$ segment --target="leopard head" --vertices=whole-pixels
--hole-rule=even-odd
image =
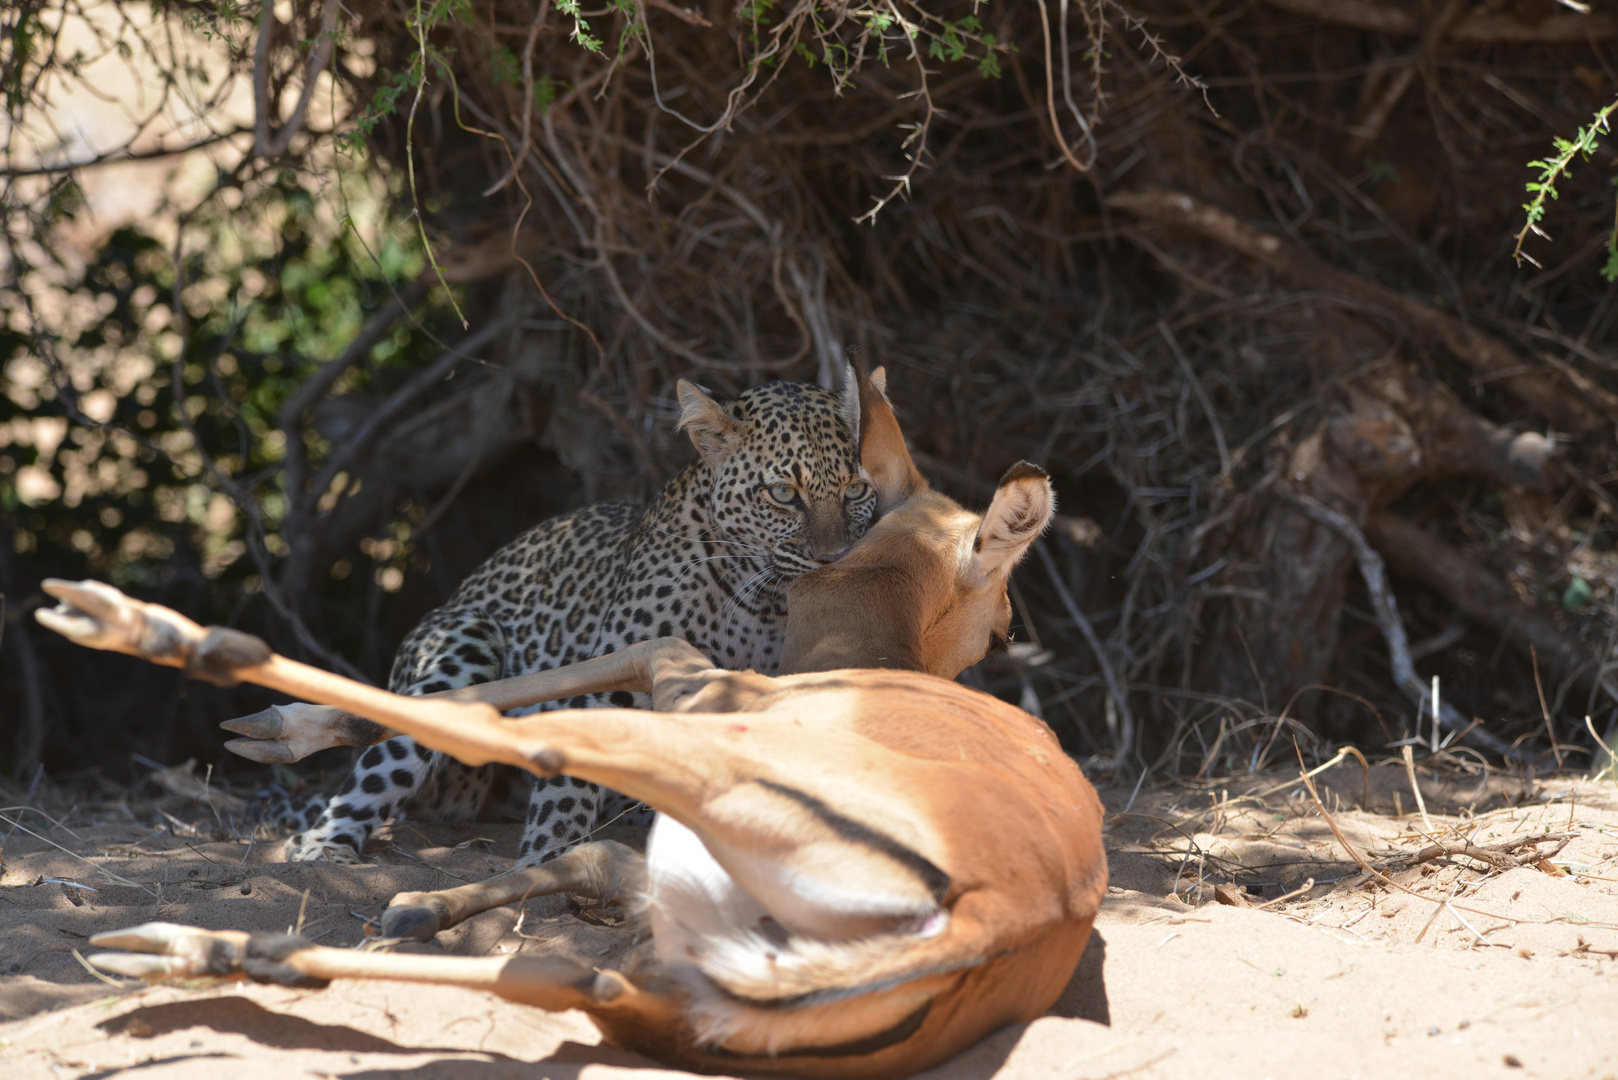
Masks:
[[[857,441],[860,405],[857,387],[851,373],[845,393],[836,394],[803,382],[774,382],[748,389],[733,401],[718,403],[692,383],[681,379],[677,392],[682,409],[681,422],[712,474],[711,511],[716,528],[729,541],[755,545],[777,573],[789,580],[835,560],[866,532],[877,513],[877,491],[861,469]]]

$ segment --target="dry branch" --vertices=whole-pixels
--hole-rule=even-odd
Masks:
[[[1606,39],[1618,34],[1618,19],[1606,14],[1584,14],[1559,9],[1536,19],[1522,19],[1512,10],[1477,10],[1458,16],[1441,36],[1447,40],[1471,44],[1506,43],[1573,43]],[[1266,0],[1272,7],[1319,21],[1377,33],[1401,36],[1418,36],[1425,30],[1425,5],[1379,3],[1374,0]]]
[[[1239,221],[1234,215],[1177,191],[1151,190],[1113,195],[1106,200],[1109,207],[1190,231],[1251,258],[1297,285],[1335,292],[1388,313],[1422,336],[1440,340],[1453,355],[1480,375],[1498,383],[1563,429],[1582,433],[1593,432],[1618,421],[1618,400],[1588,399],[1580,387],[1565,387],[1559,372],[1522,372],[1526,361],[1503,341],[1417,299],[1334,267],[1272,235]]]
[[[255,121],[253,154],[259,157],[275,157],[285,152],[298,132],[303,128],[319,76],[324,71],[332,56],[337,19],[343,7],[335,0],[324,0],[321,26],[304,70],[300,94],[292,113],[272,138],[270,131],[271,114],[276,103],[270,94],[270,69],[269,48],[277,22],[273,4],[264,4],[255,52],[254,77]]]
[[[1402,869],[1447,856],[1464,856],[1484,863],[1493,869],[1508,870],[1531,866],[1554,857],[1578,834],[1568,833],[1547,833],[1515,838],[1498,844],[1478,846],[1466,841],[1442,841],[1427,846],[1412,855],[1391,860],[1386,866],[1390,869]],[[1558,847],[1547,853],[1540,853],[1536,846],[1543,843],[1557,843]],[[1518,857],[1524,848],[1529,849],[1529,858]]]
[[[1371,547],[1362,531],[1346,516],[1303,494],[1279,486],[1275,489],[1310,517],[1336,531],[1352,545],[1379,628],[1387,644],[1394,682],[1412,702],[1421,705],[1426,699],[1427,689],[1417,675],[1410,655],[1408,637],[1398,612],[1396,600],[1388,583],[1382,558]],[[1523,754],[1508,742],[1474,725],[1447,703],[1441,703],[1439,721],[1446,730],[1465,733],[1463,737],[1513,760],[1522,760]]]
[[[1408,360],[1431,341],[1446,370],[1517,396],[1564,430],[1608,434],[1618,413],[1610,304],[1589,265],[1601,243],[1565,245],[1563,263],[1525,281],[1489,245],[1518,227],[1522,159],[1589,95],[1613,16],[1466,0],[1147,4],[1138,18],[1115,3],[984,4],[1007,78],[982,77],[980,42],[949,62],[849,21],[819,40],[809,14],[843,9],[794,2],[751,45],[735,4],[666,0],[585,12],[594,34],[630,47],[588,54],[553,5],[497,1],[456,9],[427,31],[430,83],[412,131],[421,206],[474,326],[520,320],[493,360],[388,401],[412,373],[389,364],[361,373],[375,343],[426,310],[424,285],[406,286],[284,404],[285,454],[238,481],[287,498],[288,516],[273,523],[292,555],[264,571],[268,596],[296,607],[335,652],[362,648],[373,676],[413,615],[443,597],[454,578],[536,516],[595,499],[643,496],[688,450],[668,424],[668,391],[695,368],[723,396],[766,377],[815,378],[855,343],[894,374],[907,432],[934,479],[970,490],[1021,452],[1059,464],[1076,506],[1094,496],[1106,539],[1084,551],[1048,549],[1069,595],[1035,586],[1018,602],[1053,662],[1023,670],[1075,751],[1149,755],[1196,729],[1206,755],[1272,728],[1275,709],[1302,686],[1353,683],[1383,706],[1381,644],[1341,618],[1357,552],[1344,534],[1271,495],[1281,482],[1343,515],[1401,572],[1414,573],[1486,625],[1527,637],[1549,659],[1569,652],[1498,597],[1510,592],[1485,561],[1440,581],[1452,561],[1381,535],[1387,505],[1415,485],[1462,473],[1551,492],[1602,575],[1613,504],[1597,481],[1618,469],[1605,441],[1525,434],[1477,414],[1499,398],[1451,391]],[[245,25],[231,77],[257,91],[259,131],[202,138],[242,191],[319,166],[325,148],[296,103],[318,81],[359,112],[422,51],[410,6],[320,4]],[[73,751],[67,668],[41,648],[49,762]],[[1556,208],[1566,233],[1607,228],[1602,169],[1586,168]],[[404,113],[379,118],[361,168],[406,169]],[[1565,620],[1537,611],[1575,649],[1611,619],[1596,603]],[[406,571],[395,597],[371,574],[327,576],[333,562],[384,558]],[[1428,300],[1425,282],[1472,303],[1484,332]],[[1168,297],[1152,260],[1115,257],[1118,231],[1185,283]],[[68,404],[77,360],[38,343]],[[1488,709],[1503,679],[1454,693],[1456,705]],[[864,59],[844,82],[826,68],[836,42]],[[489,470],[519,455],[552,471],[490,478]],[[1173,192],[1232,192],[1238,217]],[[900,182],[910,185],[869,227],[852,222]],[[1441,535],[1437,505],[1392,524]],[[434,363],[430,331],[417,324],[407,354]],[[1062,129],[1089,176],[1077,177],[1057,152]],[[16,663],[1,689],[26,701],[25,670]],[[223,578],[208,601],[228,611],[239,596]],[[1205,80],[1208,99],[1173,89],[1179,78]],[[389,556],[355,549],[386,530]],[[1389,49],[1347,26],[1402,38]],[[247,597],[243,617],[279,622]],[[0,301],[30,302],[9,279]],[[253,153],[291,139],[273,163]],[[13,182],[54,169],[7,170]]]
[[[1574,639],[1569,637],[1545,612],[1519,599],[1499,573],[1485,568],[1418,525],[1389,512],[1373,513],[1366,525],[1367,537],[1399,574],[1421,581],[1436,590],[1465,614],[1522,647],[1533,646],[1565,675],[1578,673],[1588,680],[1590,676],[1588,652]]]

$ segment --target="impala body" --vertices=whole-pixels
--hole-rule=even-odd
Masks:
[[[203,974],[300,984],[350,976],[472,986],[548,1009],[583,1008],[611,1042],[695,1070],[847,1078],[903,1076],[938,1063],[1006,1024],[1040,1017],[1065,988],[1082,955],[1107,885],[1098,796],[1043,723],[998,699],[947,681],[1009,633],[1006,577],[1053,512],[1049,480],[1034,466],[1013,466],[985,515],[972,514],[927,487],[913,467],[880,391],[866,383],[861,457],[884,503],[885,516],[849,555],[793,584],[782,677],[720,671],[681,639],[656,639],[577,665],[456,691],[437,699],[399,697],[275,656],[258,639],[198,625],[95,584],[49,583],[64,605],[41,620],[85,644],[133,653],[210,678],[257,681],[337,708],[265,715],[241,749],[275,753],[344,739],[353,714],[374,721],[371,739],[399,731],[472,765],[496,762],[588,780],[649,803],[660,812],[644,857],[612,842],[587,843],[548,863],[459,889],[398,896],[383,921],[385,933],[422,937],[495,903],[558,890],[643,903],[652,938],[623,971],[591,970],[551,956],[452,958],[353,952],[291,939],[155,924],[97,937],[93,943],[137,951],[92,958],[103,969],[158,979]],[[505,718],[495,708],[615,689],[650,691],[654,710],[597,709]]]

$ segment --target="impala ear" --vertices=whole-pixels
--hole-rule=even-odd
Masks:
[[[706,464],[711,468],[717,468],[731,456],[739,446],[745,433],[745,428],[693,382],[682,379],[677,382],[677,394],[681,407],[681,415],[675,430],[687,430],[694,445]]]
[[[860,446],[862,468],[878,492],[877,512],[880,516],[929,486],[916,468],[905,445],[903,436],[885,392],[885,369],[877,368],[869,378],[858,376],[858,396],[861,425]]]
[[[1055,507],[1054,492],[1047,473],[1040,467],[1024,461],[1013,465],[1001,478],[994,498],[980,526],[974,549],[972,568],[979,581],[986,580],[992,576],[1008,574],[1051,520]]]
[[[861,417],[860,382],[854,363],[845,363],[843,384],[839,393],[839,410],[855,446],[859,446],[861,442]]]

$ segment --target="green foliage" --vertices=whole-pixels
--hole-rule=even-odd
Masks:
[[[397,114],[399,99],[416,80],[417,75],[414,62],[409,69],[397,72],[383,82],[375,91],[371,102],[352,120],[353,128],[335,135],[335,142],[339,149],[352,153],[361,152],[378,123],[385,118]]]
[[[533,94],[535,107],[542,113],[549,108],[567,88],[567,84],[547,76],[542,76],[534,81]]]
[[[1569,613],[1576,613],[1586,605],[1594,595],[1593,587],[1583,578],[1575,575],[1571,579],[1560,599],[1560,603],[1563,610]]]
[[[495,85],[500,86],[513,84],[519,81],[521,77],[520,63],[518,57],[510,49],[500,46],[489,49],[488,58],[491,78]]]
[[[557,0],[557,8],[562,14],[571,18],[574,26],[571,39],[591,53],[599,53],[603,46],[603,40],[592,35],[590,25],[585,22],[580,13],[578,0]]]
[[[1529,232],[1548,239],[1548,235],[1539,228],[1547,208],[1547,199],[1554,200],[1559,197],[1555,184],[1562,177],[1571,175],[1570,166],[1576,156],[1587,161],[1599,146],[1599,135],[1609,131],[1609,117],[1618,107],[1618,100],[1597,111],[1590,125],[1579,128],[1574,139],[1556,138],[1554,142],[1557,153],[1553,158],[1529,161],[1528,168],[1538,170],[1538,176],[1525,184],[1526,191],[1534,197],[1523,205],[1527,222],[1517,235],[1513,256],[1520,262],[1525,260],[1538,267],[1539,263],[1521,249]],[[1618,223],[1608,241],[1609,258],[1601,273],[1610,283],[1618,279]]]
[[[49,42],[49,35],[41,18],[41,5],[24,2],[11,6],[10,18],[0,21],[0,67],[0,93],[4,98],[8,114],[17,115],[29,100],[34,79],[38,73],[36,52],[41,45]]]
[[[0,507],[12,520],[14,544],[41,576],[96,577],[141,590],[178,577],[211,582],[214,597],[239,605],[256,595],[264,569],[274,570],[284,549],[276,533],[288,508],[278,413],[310,375],[349,344],[366,318],[423,269],[406,231],[387,231],[371,243],[375,259],[292,173],[282,173],[231,210],[210,199],[193,221],[184,259],[183,321],[175,318],[175,271],[171,250],[137,222],[114,231],[89,254],[82,273],[61,286],[69,308],[95,313],[92,318],[31,333],[22,317],[0,318]],[[338,392],[382,395],[436,354],[450,314],[442,302],[420,329],[405,323],[373,350],[371,363],[349,372]],[[248,502],[245,515],[226,498],[204,459]],[[263,523],[265,548],[253,559],[253,515]],[[326,444],[311,434],[307,447],[314,464],[324,460]],[[337,594],[365,587],[364,574],[355,582],[331,582]]]
[[[213,2],[199,6],[187,12],[184,18],[186,28],[210,40],[219,40],[233,48],[243,48],[247,37],[252,31],[252,24],[245,10],[245,5],[237,0],[213,0]]]
[[[928,47],[929,58],[952,62],[960,61],[966,57],[966,46],[962,34],[974,34],[981,31],[981,24],[975,16],[968,16],[953,23],[946,20],[941,23],[940,29],[931,36]]]

